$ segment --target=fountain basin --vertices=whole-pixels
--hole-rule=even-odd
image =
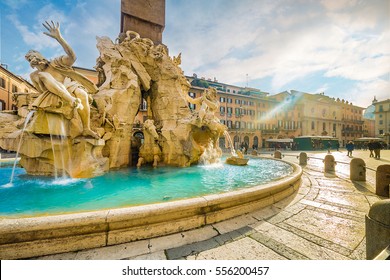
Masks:
[[[0,220],[0,259],[12,259],[25,258],[113,245],[165,235],[196,228],[238,216],[273,204],[293,194],[299,189],[302,172],[301,166],[290,164],[293,168],[293,173],[279,180],[244,189],[224,193],[205,195],[198,197],[154,204],[88,212],[58,215],[23,218],[5,218]]]

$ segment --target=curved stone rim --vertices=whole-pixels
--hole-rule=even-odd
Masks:
[[[294,170],[291,174],[278,180],[252,187],[228,192],[153,204],[87,212],[65,214],[24,218],[12,218],[0,219],[0,259],[16,259],[82,250],[107,246],[166,235],[196,228],[215,223],[260,209],[275,203],[291,195],[299,189],[302,173],[302,168],[296,164],[277,159],[271,159],[285,162],[292,166]]]

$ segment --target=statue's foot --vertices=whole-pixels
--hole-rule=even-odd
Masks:
[[[80,99],[79,98],[75,98],[75,99],[72,105],[73,105],[73,107],[79,110],[83,110],[84,108],[84,106],[82,104]]]
[[[85,129],[82,134],[84,136],[88,136],[92,137],[96,139],[100,139],[99,135],[90,129]]]

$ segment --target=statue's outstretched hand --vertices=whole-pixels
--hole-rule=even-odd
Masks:
[[[50,25],[46,20],[45,23],[41,24],[50,32],[42,32],[46,35],[55,39],[59,39],[61,38],[61,34],[59,28],[60,28],[60,24],[57,22],[58,23],[54,23],[52,20]]]

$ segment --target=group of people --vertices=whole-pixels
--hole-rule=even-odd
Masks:
[[[248,150],[249,147],[247,142],[242,142],[240,146],[240,150],[245,154],[247,154]]]
[[[380,152],[382,148],[383,148],[381,143],[378,141],[374,141],[372,140],[367,143],[367,148],[369,149],[370,153],[369,157],[373,157],[377,159],[380,159]],[[349,141],[346,145],[347,152],[347,156],[351,156],[352,158],[352,151],[354,150],[355,146],[353,142],[351,141]]]
[[[382,146],[380,142],[378,141],[370,141],[367,145],[368,148],[370,152],[370,157],[375,157],[376,159],[380,159],[380,151],[382,148]]]

